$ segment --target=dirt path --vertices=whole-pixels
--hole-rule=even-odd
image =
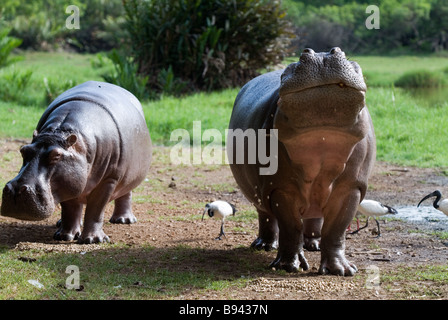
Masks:
[[[190,259],[184,259],[182,268],[195,268],[199,262],[192,253],[199,251],[211,261],[224,261],[231,256],[239,255],[265,267],[275,258],[276,252],[251,252],[248,248],[257,235],[258,224],[256,219],[229,218],[226,227],[227,238],[221,242],[213,240],[219,233],[219,221],[207,219],[201,222],[202,210],[206,203],[220,198],[236,204],[241,215],[253,215],[253,208],[240,192],[228,167],[224,165],[192,166],[176,166],[170,165],[168,148],[158,147],[154,149],[154,163],[146,180],[134,192],[134,211],[139,222],[128,227],[106,223],[104,229],[113,242],[124,242],[134,249],[147,242],[161,250],[169,250],[186,244],[190,249]],[[414,277],[409,281],[404,274],[433,266],[445,266],[448,273],[448,242],[424,231],[418,226],[400,221],[382,222],[382,236],[376,239],[373,233],[376,229],[375,224],[359,233],[348,237],[346,252],[348,258],[358,266],[359,275],[351,278],[317,275],[320,257],[320,252],[305,252],[310,265],[310,271],[293,274],[262,269],[242,288],[230,288],[220,291],[186,291],[177,299],[378,299],[415,298],[448,299],[448,283],[443,284]],[[424,195],[438,188],[443,192],[448,180],[441,169],[406,168],[378,162],[369,184],[368,197],[391,205],[415,205]],[[25,250],[36,246],[50,250],[76,250],[76,244],[62,244],[54,242],[52,238],[59,215],[42,222],[28,222],[0,217],[0,244]],[[0,151],[0,181],[2,185],[17,174],[21,161],[18,149],[24,141],[2,141]],[[369,285],[369,279],[374,279],[375,271],[382,275],[392,274],[396,277],[379,286]],[[242,265],[234,264],[221,276],[233,277],[237,274],[247,276],[246,268]],[[106,220],[110,218],[112,206],[108,206]],[[403,268],[404,278],[397,277],[397,272]],[[170,268],[180,268],[174,264]]]

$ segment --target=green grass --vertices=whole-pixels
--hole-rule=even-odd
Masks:
[[[44,109],[40,107],[32,106],[20,106],[10,102],[4,102],[0,101],[0,137],[5,138],[18,138],[20,139],[27,138],[31,139],[33,131],[36,127],[37,123],[41,116]]]
[[[181,98],[167,97],[162,97],[160,100],[147,102],[143,103],[144,111],[153,142],[157,144],[170,144],[171,133],[176,129],[184,129],[188,131],[191,138],[193,137],[193,121],[200,121],[201,131],[214,128],[219,130],[224,140],[224,130],[228,128],[229,122],[234,100],[238,92],[235,88],[221,91],[209,93],[198,93]],[[178,142],[177,136],[174,136],[171,145]]]
[[[104,69],[97,69],[92,67],[91,61],[95,59],[95,55],[89,54],[81,54],[61,52],[27,52],[24,54],[25,58],[15,65],[23,69],[29,69],[33,71],[33,79],[38,82],[43,80],[44,77],[56,79],[71,80],[78,84],[90,80],[95,80],[102,81],[101,75],[104,71]]]
[[[14,299],[37,300],[49,299],[58,300],[90,299],[94,300],[111,299],[168,299],[180,296],[182,292],[194,290],[211,290],[219,291],[229,287],[238,287],[248,280],[240,275],[262,270],[267,271],[252,262],[257,256],[248,248],[238,248],[226,251],[198,249],[183,245],[172,248],[159,249],[148,246],[130,248],[124,244],[108,244],[103,249],[82,253],[66,253],[31,251],[24,252],[0,248],[0,300]],[[66,287],[66,282],[71,273],[66,273],[67,266],[77,266],[79,271],[81,290],[76,290]],[[218,258],[228,262],[209,268],[209,262]],[[191,264],[197,264],[195,268],[183,269],[183,260]],[[45,287],[38,288],[29,283],[28,280],[36,280]],[[34,258],[34,262],[24,262],[20,258]],[[236,270],[229,267],[239,265]]]
[[[369,87],[388,87],[393,86],[395,82],[405,73],[411,71],[424,70],[434,72],[442,71],[448,67],[448,60],[446,57],[428,56],[411,56],[392,56],[388,57],[382,56],[349,56],[350,60],[358,62],[362,68],[367,83]]]
[[[446,127],[448,120],[448,103],[427,107],[418,104],[409,92],[400,89],[370,88],[367,94],[367,104],[373,120],[377,141],[377,159],[404,165],[413,165],[421,167],[448,166],[448,150],[441,146],[448,145],[448,138]]]
[[[444,73],[440,71],[416,70],[412,70],[414,71],[409,71],[405,73],[399,78],[395,81],[395,86],[399,87],[408,88],[434,88],[443,87],[446,83]]]
[[[393,272],[389,272],[386,274],[381,274],[380,279],[381,288],[395,293],[397,299],[430,299],[439,298],[444,295],[446,289],[443,288],[446,284],[448,280],[448,269],[447,265],[434,265],[432,266],[424,266],[412,267],[400,266]]]

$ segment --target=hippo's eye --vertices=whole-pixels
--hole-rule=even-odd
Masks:
[[[56,164],[62,157],[62,150],[58,148],[55,148],[51,150],[48,155],[49,164],[52,165]]]
[[[34,152],[33,148],[28,145],[27,145],[20,147],[20,152],[25,163],[30,161],[34,156],[35,155]]]

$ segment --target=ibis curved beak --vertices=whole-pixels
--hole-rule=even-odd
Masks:
[[[441,192],[438,190],[435,191],[427,195],[418,203],[417,207],[419,207],[420,204],[425,200],[431,197],[437,196],[435,197],[437,197],[435,202],[433,203],[437,203],[439,199],[440,201],[441,196]]]

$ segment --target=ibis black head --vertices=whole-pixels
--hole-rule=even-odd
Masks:
[[[438,209],[437,208],[439,207],[438,202],[440,201],[441,197],[441,192],[438,190],[435,191],[425,196],[419,203],[417,207],[425,200],[431,197],[436,197],[436,199],[433,203],[434,208]]]
[[[229,204],[231,207],[233,212],[233,216],[236,214],[234,213],[238,211],[234,205],[230,203]]]
[[[388,213],[393,214],[397,214],[398,212],[396,209],[387,205],[384,205],[384,208],[385,206],[388,210]]]
[[[207,211],[207,213],[209,217],[213,217],[214,215],[214,213],[211,207],[210,208],[210,204],[206,204],[205,209],[203,213],[202,220],[203,220],[205,214]]]

